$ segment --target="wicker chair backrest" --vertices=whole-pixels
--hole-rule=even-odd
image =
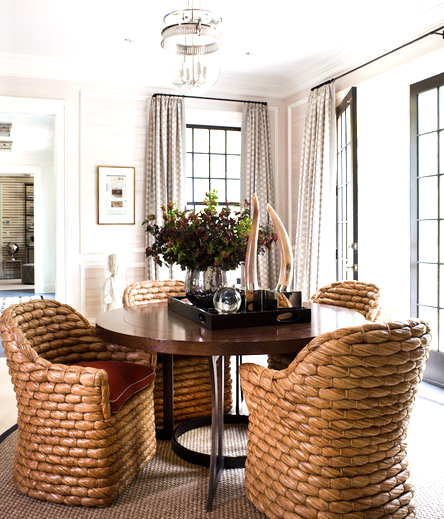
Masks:
[[[77,361],[81,352],[90,350],[93,342],[103,343],[94,336],[92,325],[84,317],[68,305],[52,300],[33,300],[29,302],[13,305],[5,310],[2,315],[2,320],[14,331],[17,345],[21,347],[22,353],[26,355],[34,362],[38,356],[53,363],[69,363]],[[10,343],[5,341],[5,349],[7,350]]]
[[[145,281],[137,282],[130,285],[125,289],[123,296],[123,306],[125,307],[150,303],[155,303],[167,300],[169,296],[185,296],[185,283],[180,280],[147,280]]]
[[[2,341],[6,356],[10,353],[19,351],[28,358],[30,362],[66,364],[71,364],[86,360],[126,360],[127,356],[132,354],[130,349],[117,345],[111,346],[96,336],[94,328],[87,319],[69,305],[52,300],[36,300],[10,306],[2,314],[2,332],[8,330],[10,338],[15,340]],[[155,354],[147,352],[137,352],[136,362],[147,365],[152,365],[155,361]]]
[[[422,321],[413,319],[404,322],[368,323],[356,327],[344,328],[320,335],[304,347],[284,372],[291,380],[292,387],[297,387],[295,399],[300,389],[303,403],[307,403],[309,393],[323,400],[322,407],[334,409],[350,409],[350,401],[353,401],[351,412],[361,407],[368,409],[374,405],[365,399],[375,400],[375,407],[385,407],[384,399],[405,401],[414,394],[407,395],[409,390],[416,392],[430,349],[430,327]],[[402,384],[402,392],[397,385]]]
[[[379,287],[372,283],[367,283],[359,281],[348,280],[334,282],[321,288],[308,300],[312,302],[344,307],[352,309],[364,315],[367,320],[374,321],[381,318],[381,310],[382,302]]]

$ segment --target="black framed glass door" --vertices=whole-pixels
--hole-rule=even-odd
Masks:
[[[410,90],[411,124],[411,305],[411,314],[427,321],[432,329],[432,348],[424,376],[427,381],[444,387],[444,139],[444,73],[412,85]]]
[[[336,110],[337,128],[337,167],[336,200],[337,242],[336,251],[337,280],[341,281],[349,279],[358,280],[358,224],[357,201],[358,192],[357,183],[357,126],[356,87],[352,87]]]

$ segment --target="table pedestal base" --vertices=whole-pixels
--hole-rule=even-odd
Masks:
[[[211,455],[192,450],[179,443],[179,438],[186,433],[197,428],[211,425],[211,415],[186,420],[176,427],[171,437],[173,451],[181,458],[189,462],[197,465],[209,467],[210,463]],[[246,455],[238,456],[224,456],[224,468],[230,469],[233,468],[245,468]],[[224,414],[224,424],[243,424],[248,425],[248,416],[244,415],[230,414]]]
[[[219,480],[224,468],[244,468],[246,456],[224,456],[224,423],[248,423],[248,417],[240,414],[232,415],[224,414],[224,371],[225,359],[223,355],[208,357],[211,377],[212,409],[211,416],[200,417],[186,421],[175,428],[172,437],[172,443],[173,451],[183,459],[196,464],[209,467],[209,480],[206,510],[211,511]],[[179,443],[178,439],[185,433],[197,427],[205,426],[211,424],[211,454],[206,454],[190,450]]]

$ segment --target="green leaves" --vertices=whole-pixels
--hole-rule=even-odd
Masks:
[[[188,209],[180,210],[177,203],[172,202],[162,207],[163,215],[163,226],[154,223],[156,216],[150,214],[143,223],[146,227],[146,231],[154,237],[154,243],[146,249],[146,257],[152,257],[157,264],[176,264],[183,268],[204,269],[210,266],[220,266],[227,270],[236,269],[245,259],[247,244],[251,226],[249,206],[247,202],[240,206],[218,207],[217,191],[210,191],[204,202],[204,208],[198,213]],[[259,229],[258,253],[263,253],[271,247],[273,243],[277,241],[277,236],[272,228],[268,226]]]

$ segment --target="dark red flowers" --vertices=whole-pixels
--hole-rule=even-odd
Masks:
[[[210,266],[220,266],[227,270],[235,270],[245,259],[246,249],[251,226],[249,206],[247,202],[240,206],[233,205],[218,207],[217,191],[210,191],[204,202],[204,208],[198,213],[188,209],[179,210],[177,203],[172,202],[162,208],[163,214],[163,226],[154,223],[156,216],[150,214],[143,223],[146,224],[146,231],[154,237],[154,241],[146,250],[146,255],[153,258],[155,262],[161,265],[165,263],[169,265],[176,264],[183,268],[204,269]],[[270,225],[259,227],[258,252],[262,254],[271,247],[273,243],[277,241],[277,236]]]

